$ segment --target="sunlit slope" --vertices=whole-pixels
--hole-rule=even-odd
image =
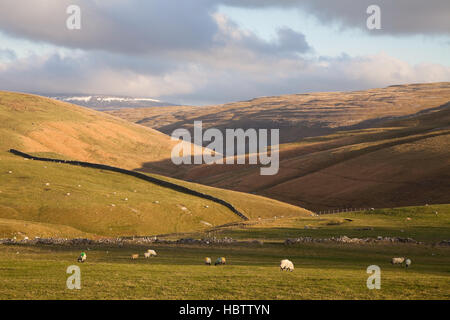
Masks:
[[[28,160],[2,152],[0,163],[0,237],[23,236],[57,237],[149,235],[204,230],[222,224],[242,221],[239,217],[226,207],[211,201],[171,190],[154,184],[121,174],[69,165]],[[173,182],[219,197],[231,203],[251,219],[261,217],[309,215],[309,212],[298,207],[261,197],[230,191],[218,189],[170,179]]]
[[[85,108],[38,96],[0,91],[0,152],[13,148],[26,152],[48,152],[79,160],[120,166],[129,169],[140,167],[143,163],[170,159],[170,154],[173,143],[169,137],[157,131],[136,125],[108,115]]]
[[[188,195],[122,174],[68,165],[27,160],[11,154],[7,150],[12,148],[42,156],[107,164],[123,168],[135,168],[147,161],[158,161],[165,158],[170,152],[172,143],[168,137],[160,133],[98,112],[36,96],[14,93],[0,92],[0,237],[48,236],[61,237],[147,235],[202,230],[225,223],[242,221],[239,217],[222,205],[197,197]],[[174,181],[195,190],[205,192],[228,201],[251,219],[279,215],[292,216],[310,214],[306,210],[266,198],[202,186],[180,181]],[[159,171],[165,171],[162,164]]]
[[[217,225],[240,220],[235,214],[225,207],[210,201],[178,192],[121,174],[63,164],[40,162],[2,154],[0,164],[0,237],[10,236],[15,232],[29,236],[64,235],[70,237],[84,234],[106,236],[133,235],[152,235],[156,234],[189,231],[195,229],[201,230]],[[45,225],[38,225],[34,223],[40,223]]]

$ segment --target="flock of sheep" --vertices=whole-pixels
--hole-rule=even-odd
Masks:
[[[405,268],[409,268],[412,262],[411,259],[403,257],[395,257],[390,260],[392,265],[400,264],[401,265],[405,264]],[[287,271],[294,272],[294,265],[291,261],[287,259],[283,259],[280,263],[280,271]],[[157,255],[156,250],[148,249],[144,254],[144,258],[156,257]],[[218,257],[213,265],[225,265],[226,261],[225,257]],[[87,258],[86,253],[82,252],[78,258],[78,262],[85,262]],[[211,265],[212,261],[210,257],[205,257],[203,262],[207,265]],[[139,254],[131,254],[131,260],[135,260],[139,258]]]
[[[157,255],[156,251],[151,249],[149,249],[145,252],[144,253],[144,258],[148,259],[148,258],[152,257],[156,257]],[[132,260],[138,259],[139,258],[139,254],[132,254],[131,257]]]
[[[282,271],[286,270],[287,271],[291,271],[291,273],[294,269],[294,264],[289,260],[285,259],[281,261],[280,266],[280,270]],[[156,257],[157,255],[156,251],[151,249],[148,249],[144,254],[144,258]],[[218,257],[215,262],[214,265],[225,265],[226,263],[226,258],[224,257]],[[86,253],[82,252],[78,258],[77,261],[83,263],[86,261],[87,257]],[[212,261],[210,257],[205,257],[203,262],[207,265],[211,265]],[[131,260],[135,260],[139,258],[139,255],[140,254],[136,253],[131,255]]]
[[[391,264],[393,265],[398,264],[403,265],[403,263],[405,264],[405,268],[408,268],[411,264],[412,263],[411,259],[403,257],[395,257],[391,259]]]

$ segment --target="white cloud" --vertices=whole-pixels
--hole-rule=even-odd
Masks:
[[[27,55],[16,56],[13,48],[0,48],[0,88],[10,90],[49,93],[115,94],[153,97],[164,101],[187,103],[217,103],[252,98],[257,96],[316,91],[361,89],[413,82],[450,81],[450,68],[441,65],[424,63],[412,65],[383,53],[369,56],[351,57],[345,54],[338,57],[320,57],[308,43],[306,38],[302,33],[286,28],[278,29],[277,38],[272,41],[265,41],[250,31],[242,29],[227,17],[215,12],[216,1],[197,0],[193,1],[115,1],[71,2],[83,5],[82,13],[88,21],[82,22],[83,33],[71,36],[64,27],[65,9],[61,18],[59,14],[69,0],[46,0],[46,6],[40,6],[34,11],[26,10],[27,0],[3,0],[0,4],[0,29],[19,38],[26,38],[31,41],[55,44]],[[281,2],[277,5],[299,5],[298,1]],[[261,1],[260,5],[276,5],[270,1]],[[250,1],[244,2],[239,5],[257,5]]]
[[[333,24],[337,23],[344,27],[357,28],[367,31],[366,24],[367,15],[365,10],[371,5],[375,4],[381,7],[382,25],[382,30],[370,33],[374,35],[381,34],[439,34],[450,35],[450,2],[447,0],[434,0],[430,1],[418,0],[338,0],[340,1],[332,0],[222,0],[223,3],[231,6],[256,8],[261,7],[279,7],[298,8],[314,15],[324,24]]]

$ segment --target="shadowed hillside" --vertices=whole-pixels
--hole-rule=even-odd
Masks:
[[[260,176],[258,168],[247,166],[234,166],[232,170],[223,166],[201,166],[192,168],[183,178],[220,187],[260,194],[315,210],[335,208],[390,207],[405,205],[422,205],[426,203],[450,203],[450,103],[434,110],[405,119],[387,122],[381,126],[369,129],[345,131],[325,136],[304,139],[297,142],[280,146],[280,172],[274,176]]]

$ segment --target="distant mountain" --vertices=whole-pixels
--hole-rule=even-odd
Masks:
[[[450,82],[401,85],[384,88],[350,92],[326,92],[299,94],[257,98],[251,100],[231,103],[217,106],[198,107],[194,106],[185,106],[166,108],[160,108],[113,110],[109,113],[133,122],[153,128],[170,135],[175,129],[184,128],[193,132],[193,125],[195,120],[203,120],[203,129],[216,128],[223,132],[227,129],[240,128],[245,129],[280,129],[280,143],[295,142],[303,138],[326,135],[344,130],[365,129],[386,121],[412,115],[418,112],[438,107],[450,101]]]
[[[82,106],[101,111],[112,110],[127,108],[141,108],[152,107],[169,106],[173,106],[173,104],[150,98],[140,98],[121,96],[97,95],[90,95],[68,94],[64,95],[60,94],[58,95],[45,95],[45,96],[62,101]]]
[[[259,165],[203,165],[186,167],[184,174],[176,174],[176,178],[215,187],[250,193],[272,198],[316,211],[344,208],[381,208],[444,203],[450,203],[450,82],[437,83],[400,85],[385,88],[351,92],[325,92],[258,98],[252,100],[217,106],[195,107],[180,107],[115,110],[108,113],[169,134],[178,128],[193,129],[194,120],[203,120],[203,129],[216,128],[223,132],[229,128],[280,129],[279,173],[272,176],[261,176]]]

